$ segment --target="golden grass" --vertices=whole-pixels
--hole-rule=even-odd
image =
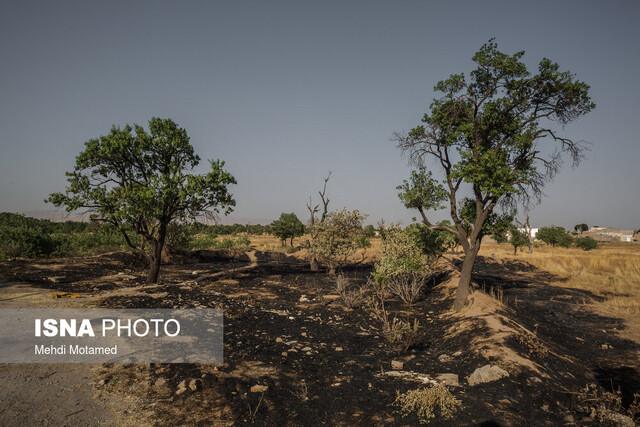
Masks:
[[[544,246],[534,249],[534,253],[530,254],[526,253],[526,249],[514,256],[512,247],[505,244],[488,243],[483,245],[480,253],[485,256],[493,254],[496,259],[515,259],[527,262],[559,278],[551,285],[584,290],[605,298],[604,302],[597,304],[598,308],[612,315],[630,320],[637,320],[640,316],[640,245],[631,243],[601,243],[598,249],[586,251],[576,248],[555,248]]]

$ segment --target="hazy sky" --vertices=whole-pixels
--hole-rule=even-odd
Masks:
[[[395,189],[411,171],[390,138],[394,131],[408,130],[418,124],[434,96],[433,85],[450,74],[471,71],[473,53],[492,36],[506,53],[526,50],[525,62],[534,70],[541,57],[549,57],[590,85],[596,109],[568,127],[564,135],[592,142],[590,154],[577,170],[567,165],[546,190],[547,196],[532,215],[532,224],[572,226],[580,222],[626,228],[640,228],[640,145],[636,126],[640,121],[640,4],[636,1],[526,1],[172,1],[5,1],[0,2],[0,211],[35,211],[53,209],[42,201],[49,193],[65,189],[65,171],[71,170],[85,140],[108,133],[111,126],[138,123],[145,126],[152,116],[169,117],[186,129],[197,152],[203,158],[222,158],[239,182],[232,189],[238,204],[233,216],[271,221],[282,212],[296,212],[305,222],[307,198],[321,187],[324,174],[334,171],[328,190],[334,210],[345,206],[370,214],[369,222],[402,220],[407,225],[415,215],[400,204]]]

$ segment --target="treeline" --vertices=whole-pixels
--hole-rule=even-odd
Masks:
[[[120,231],[112,225],[95,221],[84,222],[78,221],[54,222],[44,219],[37,219],[14,213],[2,212],[0,216],[0,258],[31,258],[47,256],[78,256],[103,251],[127,249],[128,245]],[[228,237],[244,233],[251,235],[258,235],[269,233],[272,228],[268,225],[247,225],[237,224],[229,225],[194,223],[190,224],[170,224],[167,240],[167,250],[175,253],[191,249],[230,248],[246,249],[249,245],[249,239],[245,236],[234,238]],[[134,238],[140,239],[133,233],[129,234]]]

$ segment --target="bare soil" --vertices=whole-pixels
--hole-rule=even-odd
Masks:
[[[587,292],[550,285],[558,279],[524,262],[480,258],[473,278],[477,286],[469,306],[460,313],[450,312],[459,261],[455,257],[443,263],[422,300],[410,309],[397,300],[390,301],[390,311],[407,319],[419,319],[424,339],[404,353],[394,349],[384,340],[380,323],[367,308],[347,309],[335,298],[334,279],[324,272],[312,273],[304,260],[278,253],[247,254],[215,251],[199,251],[164,265],[159,286],[144,286],[145,268],[131,255],[116,253],[84,258],[0,262],[0,307],[70,306],[124,308],[223,308],[225,319],[225,363],[217,365],[192,364],[100,365],[0,365],[0,423],[10,425],[34,424],[227,425],[413,425],[418,423],[417,416],[402,417],[392,405],[397,393],[426,385],[416,378],[447,373],[458,374],[460,385],[449,389],[464,405],[452,423],[459,425],[564,425],[570,414],[578,425],[598,424],[577,408],[574,391],[594,381],[607,389],[621,389],[624,405],[629,405],[634,392],[640,392],[640,343],[621,337],[624,321],[593,312],[588,304],[598,297]],[[466,377],[485,364],[499,365],[511,374],[505,379],[469,387]],[[364,284],[373,267],[368,262],[349,264],[342,272],[356,284]],[[403,371],[420,375],[390,375],[392,360],[404,362]],[[179,383],[193,380],[196,388],[176,395]],[[52,292],[69,292],[85,297],[52,299]],[[452,421],[435,419],[431,425],[451,425]],[[265,392],[250,392],[255,385],[268,386]]]

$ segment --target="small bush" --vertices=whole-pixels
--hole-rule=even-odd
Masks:
[[[167,252],[170,254],[181,254],[187,252],[190,248],[190,244],[191,236],[188,227],[184,225],[171,223],[168,227],[165,244]]]
[[[543,359],[546,358],[549,352],[547,348],[543,345],[541,341],[537,339],[534,335],[530,334],[525,334],[521,335],[517,335],[516,340],[524,347],[525,347],[530,355],[539,359]]]
[[[406,305],[411,306],[421,297],[425,284],[425,275],[416,273],[412,274],[406,274],[393,276],[387,279],[387,285],[391,293],[399,297]]]
[[[575,241],[576,246],[586,251],[590,250],[595,249],[599,246],[596,240],[590,237],[579,237],[581,238],[576,238]]]
[[[365,294],[363,288],[356,289],[350,288],[348,279],[341,275],[336,277],[336,290],[342,301],[346,307],[351,308],[356,308],[362,305],[365,300]]]
[[[428,388],[414,389],[402,394],[398,392],[396,399],[393,403],[394,406],[399,406],[401,414],[404,416],[410,415],[415,413],[418,417],[420,423],[427,423],[439,413],[443,419],[451,419],[455,417],[456,412],[462,408],[462,403],[452,395],[445,385],[438,384]]]

